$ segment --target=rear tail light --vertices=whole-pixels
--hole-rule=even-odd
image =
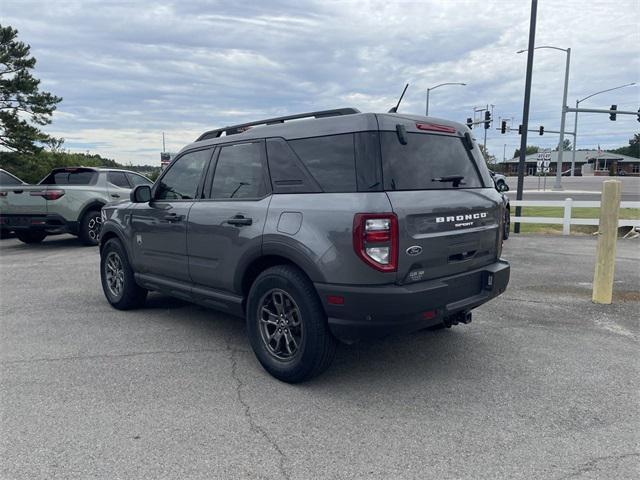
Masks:
[[[398,223],[396,215],[392,213],[381,213],[377,214],[362,213],[354,215],[353,234],[353,244],[356,254],[366,263],[377,270],[385,272],[396,271],[398,258]]]
[[[52,190],[34,191],[29,193],[32,196],[41,196],[47,200],[56,200],[62,197],[65,193],[65,191],[61,189],[54,189]]]
[[[5,197],[7,196],[7,192],[5,191],[0,191],[0,197]]]

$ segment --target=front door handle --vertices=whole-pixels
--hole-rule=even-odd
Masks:
[[[237,215],[233,217],[226,220],[226,223],[233,225],[240,226],[245,226],[252,225],[252,218],[246,218],[242,215]]]
[[[182,217],[184,216],[173,213],[172,213],[165,215],[164,218],[167,221],[171,223],[180,221],[184,218]]]
[[[116,198],[120,198],[120,195],[116,193],[112,193],[111,196],[111,197]]]

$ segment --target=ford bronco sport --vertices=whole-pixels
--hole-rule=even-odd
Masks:
[[[326,370],[334,355],[337,339],[348,343],[364,338],[471,321],[471,310],[505,291],[509,279],[510,265],[501,258],[504,202],[466,125],[423,116],[363,113],[353,109],[339,109],[265,120],[206,132],[180,152],[152,187],[138,186],[131,193],[131,201],[104,206],[100,251],[102,287],[108,301],[118,310],[142,306],[150,289],[246,317],[247,334],[258,360],[269,373],[286,382],[300,382]]]

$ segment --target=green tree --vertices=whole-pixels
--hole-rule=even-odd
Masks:
[[[629,141],[629,146],[621,147],[611,151],[611,152],[620,154],[625,155],[636,158],[640,158],[640,133],[636,133]]]
[[[484,158],[487,165],[491,168],[491,166],[495,164],[496,160],[496,157],[489,152],[487,148],[487,150],[485,150],[484,145],[478,144],[479,148]]]
[[[534,154],[539,152],[539,147],[537,146],[527,145],[526,150],[526,155]],[[519,158],[520,153],[520,149],[519,148],[514,151],[513,158]]]
[[[563,140],[563,151],[567,151],[572,149],[572,144],[570,140],[566,138],[564,139]],[[555,151],[559,151],[559,143],[558,146],[553,150]]]
[[[18,31],[10,26],[0,26],[0,146],[12,151],[30,153],[37,152],[43,148],[36,143],[44,144],[53,139],[38,127],[51,123],[50,118],[61,98],[39,90],[40,80],[31,75],[31,71],[35,66],[36,60],[30,53],[30,46],[17,40]]]

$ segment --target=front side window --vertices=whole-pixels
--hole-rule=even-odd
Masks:
[[[211,191],[211,197],[215,199],[260,198],[266,194],[266,190],[263,166],[264,147],[263,143],[246,143],[222,147],[217,161]]]
[[[175,161],[160,181],[157,187],[154,198],[157,200],[175,200],[194,199],[196,194],[203,171],[211,155],[211,149],[188,152]]]
[[[453,136],[413,133],[407,133],[407,145],[400,144],[396,132],[380,132],[383,165],[384,185],[386,190],[422,190],[464,188],[482,188],[483,184],[480,175],[469,152],[464,145],[461,138]]]
[[[123,188],[131,188],[124,172],[112,171],[107,173],[107,181],[112,184],[118,187]]]

